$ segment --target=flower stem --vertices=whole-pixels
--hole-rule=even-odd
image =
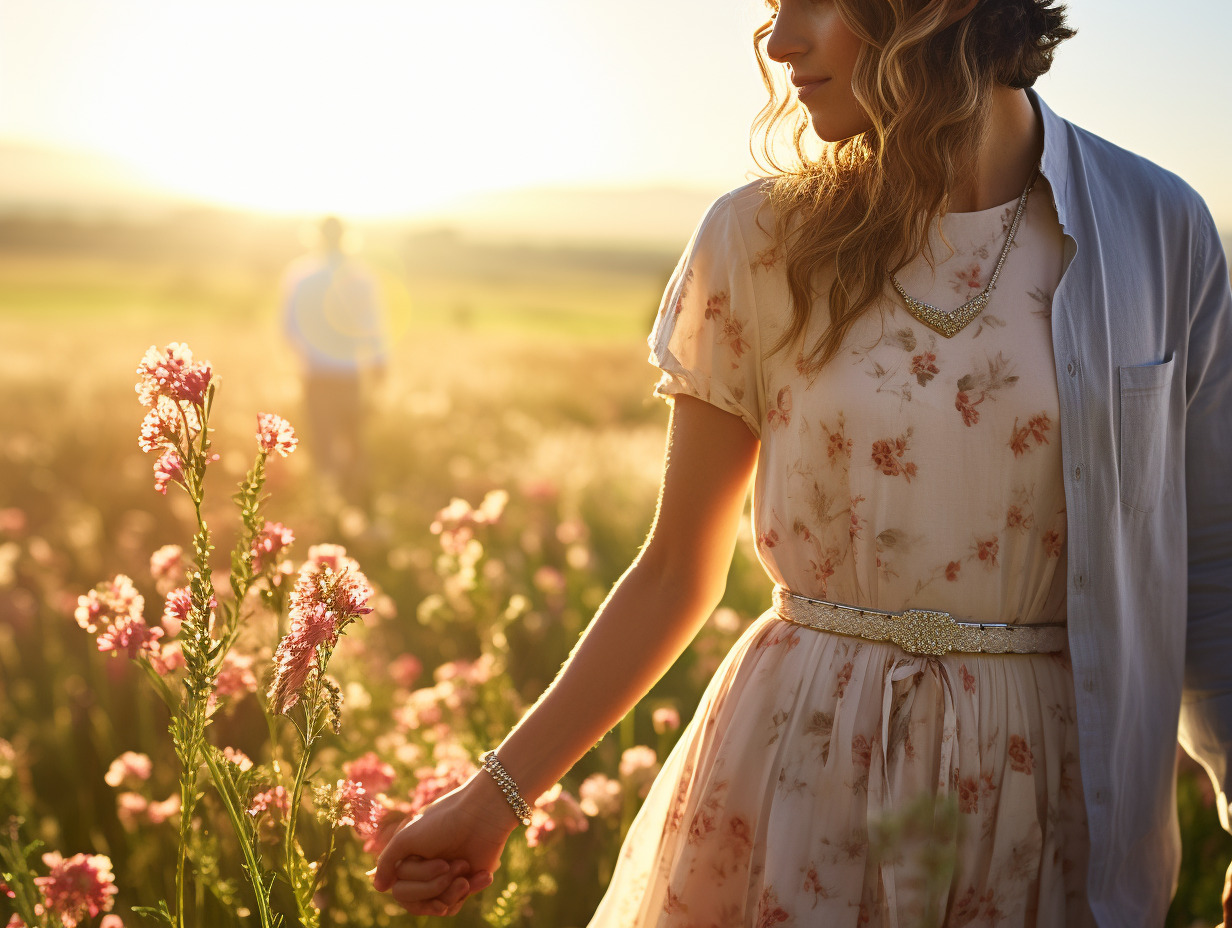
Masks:
[[[181,807],[179,844],[176,875],[176,900],[177,926],[184,928],[184,906],[187,847],[195,808],[198,761],[204,730],[203,708],[201,700],[193,699],[191,694],[186,696],[187,706],[182,710],[187,718],[181,717],[181,742],[177,747],[181,762]]]
[[[287,858],[288,870],[290,874],[294,851],[294,842],[297,812],[302,795],[303,786],[310,758],[309,745],[305,745],[305,749],[298,764],[293,784],[286,830]]]
[[[302,919],[305,914],[304,907],[305,901],[301,896],[295,832],[299,809],[310,763],[312,748],[319,733],[317,721],[322,709],[319,704],[322,687],[321,680],[328,655],[319,656],[309,698],[305,702],[305,726],[303,736],[303,750],[297,767],[288,809],[285,842],[286,871]],[[310,891],[306,900],[312,899]]]
[[[184,893],[186,850],[186,830],[184,824],[184,815],[181,816],[180,837],[177,859],[176,880],[176,911],[177,915],[176,922],[178,928],[184,928]],[[185,797],[184,782],[181,778],[181,808],[187,808],[187,801]]]
[[[240,845],[251,882],[255,890],[258,914],[262,928],[273,928],[268,897],[264,883],[260,862],[256,857],[250,835],[237,804],[230,779],[220,767],[212,751],[205,751],[205,760],[223,801],[224,806]]]

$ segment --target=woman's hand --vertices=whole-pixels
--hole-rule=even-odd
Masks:
[[[372,878],[377,891],[389,891],[395,900],[413,915],[456,915],[466,897],[490,885],[505,845],[517,822],[502,793],[488,774],[479,771],[470,781],[430,804],[401,827],[382,851]]]

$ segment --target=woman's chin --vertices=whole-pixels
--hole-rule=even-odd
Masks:
[[[861,124],[846,120],[836,120],[832,118],[827,118],[826,114],[810,111],[810,121],[814,134],[824,143],[835,143],[848,140],[865,132],[871,127],[867,124]]]

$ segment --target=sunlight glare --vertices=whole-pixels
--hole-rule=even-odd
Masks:
[[[368,215],[426,210],[460,194],[538,182],[567,180],[589,119],[582,104],[586,81],[561,81],[558,71],[569,50],[559,31],[566,21],[533,16],[487,0],[454,6],[374,0],[338,6],[325,0],[252,4],[223,0],[206,8],[143,1],[115,4],[92,52],[99,57],[93,72],[105,87],[89,96],[92,112],[81,116],[94,129],[96,144],[138,166],[160,185],[227,203],[276,210],[336,210]],[[471,26],[481,15],[484,28]]]

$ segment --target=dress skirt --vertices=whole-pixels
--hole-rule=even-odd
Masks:
[[[708,928],[820,926],[824,928],[951,926],[1094,926],[1086,899],[1088,843],[1068,650],[1049,654],[911,654],[894,645],[793,625],[769,610],[752,624],[720,665],[630,828],[610,884],[589,928]]]

